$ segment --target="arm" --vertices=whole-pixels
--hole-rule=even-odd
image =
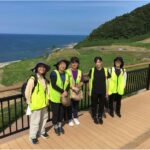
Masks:
[[[124,89],[126,86],[127,76],[127,72],[125,72],[124,75]]]
[[[89,79],[89,81],[90,81],[92,70],[91,68],[88,75]],[[90,96],[90,82],[88,82],[88,92]]]
[[[28,80],[25,92],[25,96],[27,100],[27,104],[30,104],[31,100],[32,91],[34,87],[34,78],[32,77]]]
[[[53,88],[60,93],[63,93],[65,91],[56,85],[57,77],[55,72],[52,72],[50,76],[51,82]]]

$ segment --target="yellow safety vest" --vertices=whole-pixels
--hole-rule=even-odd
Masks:
[[[61,78],[60,74],[58,70],[54,70],[56,74],[57,78],[56,85],[61,88],[61,89],[66,90],[66,89],[69,84],[69,77],[67,73],[65,73],[65,81],[64,85],[63,82]],[[53,88],[51,82],[50,84],[50,100],[55,103],[61,103],[61,93],[57,91]]]
[[[70,81],[70,86],[72,86],[74,84],[79,84],[81,82],[82,76],[82,71],[78,69],[77,72],[78,70],[77,77],[76,81],[74,81],[74,80],[71,69],[67,69],[66,72],[68,73]]]
[[[67,69],[66,72],[68,73],[70,81],[70,86],[72,86],[76,84],[79,84],[81,82],[82,76],[82,71],[78,69],[77,72],[78,70],[76,82],[74,79],[73,76],[71,69]],[[70,98],[72,94],[72,90],[70,90]]]
[[[95,68],[92,68],[91,74],[91,78],[89,80],[89,92],[91,93],[89,93],[91,97],[93,87],[93,83],[94,77]],[[108,76],[108,72],[107,68],[104,68],[104,70],[106,81],[106,89],[108,84],[107,78]]]
[[[125,81],[124,74],[126,70],[124,69],[123,71],[121,68],[121,72],[119,76],[117,76],[115,72],[115,68],[113,67],[112,66],[111,77],[109,80],[109,84],[108,93],[109,95],[117,93],[120,95],[123,95],[124,93]]]
[[[38,82],[35,88],[33,94],[32,92],[31,99],[30,108],[32,111],[35,110],[41,109],[47,106],[48,104],[48,92],[46,88],[45,90],[41,82],[38,80]]]

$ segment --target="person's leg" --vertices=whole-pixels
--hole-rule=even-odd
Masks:
[[[58,125],[59,111],[59,105],[60,104],[56,103],[51,102],[52,116],[52,121],[54,128],[56,134],[59,135],[60,135],[58,129]]]
[[[64,106],[61,104],[59,104],[59,112],[58,125],[58,129],[60,133],[64,134],[64,129],[62,127],[63,117],[64,119],[63,115],[64,117],[63,113],[64,115]]]
[[[98,99],[99,97],[99,107],[98,111],[99,109],[98,113],[99,123],[101,123],[102,125],[103,121],[102,119],[104,111],[105,98],[105,94],[99,94]]]
[[[114,104],[115,94],[111,94],[109,97],[109,104],[110,114],[113,118],[114,116],[114,105],[113,107]]]
[[[78,111],[79,101],[72,100],[72,110],[75,124],[77,125],[81,124],[80,123],[78,119]]]
[[[41,110],[35,110],[34,112],[33,110],[30,118],[30,124],[29,137],[31,140],[36,139],[37,139],[37,136],[39,129],[41,118]]]
[[[120,113],[121,107],[121,102],[122,96],[118,94],[116,94],[116,113],[120,118],[121,116],[121,111]]]
[[[97,117],[97,113],[98,99],[98,94],[96,94],[92,93],[91,98],[91,105],[92,117],[95,123],[97,124],[98,122]]]
[[[46,138],[48,137],[48,133],[47,135],[45,128],[48,118],[48,112],[47,107],[46,107],[42,109],[41,112],[41,122],[40,123],[39,134]]]
[[[74,125],[73,120],[72,106],[72,101],[71,99],[71,104],[67,109],[68,118],[69,122],[69,126],[73,126]]]

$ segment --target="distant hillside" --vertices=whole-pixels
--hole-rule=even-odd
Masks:
[[[94,29],[90,35],[84,40],[79,43],[76,47],[76,48],[80,47],[98,45],[102,45],[107,43],[103,42],[107,40],[108,42],[113,40],[117,41],[118,40],[129,40],[131,39],[135,41],[136,40],[141,40],[145,38],[150,37],[150,3],[148,4],[143,6],[136,9],[130,13],[117,17],[112,20],[105,23],[101,25],[96,29]]]

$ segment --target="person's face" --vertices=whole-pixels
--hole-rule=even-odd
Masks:
[[[101,68],[103,64],[104,63],[100,60],[97,60],[96,64],[95,62],[96,68]]]
[[[66,68],[66,63],[65,62],[61,62],[58,67],[59,71],[64,72]]]
[[[118,69],[119,67],[120,69],[121,63],[120,61],[116,61],[115,64],[115,65]]]
[[[72,64],[71,62],[71,68],[75,70],[76,69],[78,68],[79,64],[77,62],[73,62]]]
[[[45,74],[46,70],[45,66],[44,65],[40,65],[37,69],[37,73],[41,75]]]

